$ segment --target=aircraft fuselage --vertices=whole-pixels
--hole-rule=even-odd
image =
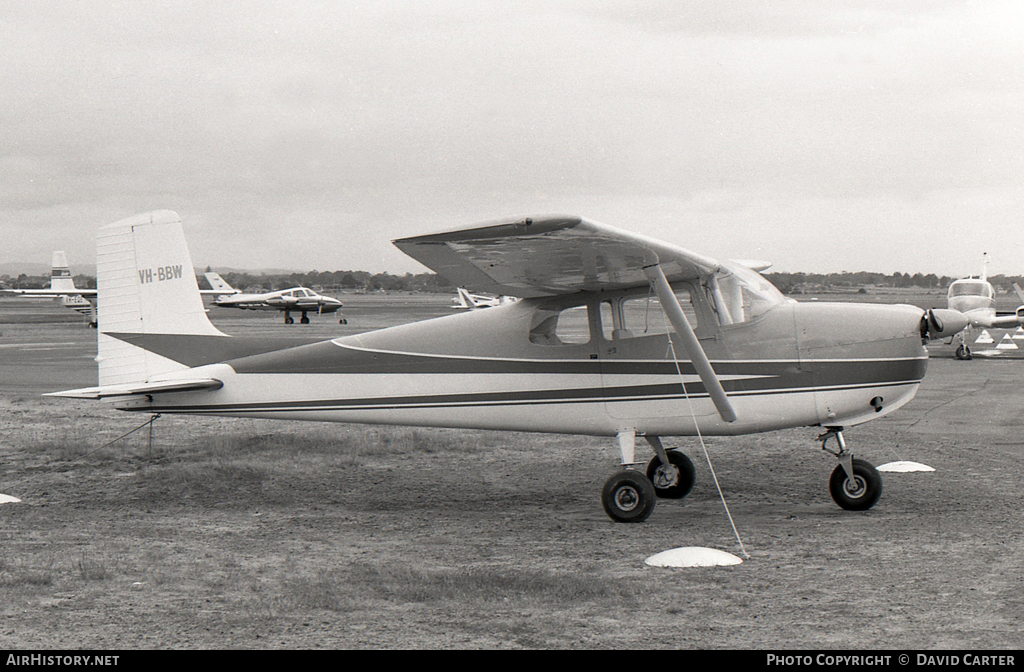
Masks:
[[[928,357],[921,338],[921,310],[910,306],[783,303],[740,323],[720,325],[708,302],[696,299],[689,308],[695,331],[736,411],[736,422],[723,422],[696,372],[666,326],[654,324],[665,317],[646,292],[582,293],[550,299],[533,299],[288,349],[234,357],[218,362],[204,360],[208,347],[182,357],[183,341],[175,346],[175,358],[191,367],[188,376],[207,376],[224,381],[220,390],[146,396],[117,403],[121,409],[137,411],[545,432],[612,436],[626,429],[653,435],[693,435],[698,427],[703,434],[732,435],[801,426],[851,426],[873,419],[902,406],[913,397],[925,373]],[[160,355],[178,337],[164,336],[162,344],[141,334],[133,342]],[[558,316],[559,326],[552,334],[545,331],[549,316]],[[701,289],[689,285],[682,289],[697,297]]]

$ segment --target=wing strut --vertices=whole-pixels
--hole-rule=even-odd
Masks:
[[[723,420],[727,422],[733,422],[738,418],[722,387],[720,382],[687,319],[660,266],[660,264],[644,267],[644,273],[653,284],[664,312],[683,342],[683,346]]]

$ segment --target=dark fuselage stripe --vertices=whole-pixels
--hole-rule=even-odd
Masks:
[[[638,401],[699,399],[709,396],[698,384],[687,385],[686,394],[679,383],[659,386],[639,386],[635,388],[591,388],[469,394],[435,395],[350,399],[265,402],[234,404],[147,406],[143,410],[155,412],[202,413],[247,413],[356,410],[387,410],[421,408],[497,406],[634,402]],[[729,396],[738,397],[879,388],[920,383],[920,379],[824,387],[778,388],[758,391],[736,392]]]

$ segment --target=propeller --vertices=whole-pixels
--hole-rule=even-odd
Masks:
[[[962,331],[968,324],[969,320],[963,313],[949,309],[938,309],[930,308],[922,315],[920,329],[921,339],[940,339],[950,337]]]

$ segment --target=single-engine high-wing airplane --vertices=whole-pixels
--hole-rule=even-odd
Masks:
[[[1024,292],[1015,282],[1013,286],[1021,304],[1014,312],[996,312],[995,291],[991,283],[987,281],[987,273],[988,257],[985,253],[981,277],[972,277],[955,280],[950,284],[947,295],[947,307],[951,310],[955,310],[965,315],[968,321],[967,327],[956,336],[958,344],[955,351],[956,357],[963,360],[971,359],[971,351],[967,343],[972,328],[1014,328],[1024,326]]]
[[[663,447],[662,436],[739,435],[803,426],[822,427],[821,446],[839,459],[829,483],[832,496],[843,509],[864,510],[874,505],[881,493],[881,476],[869,462],[851,457],[842,429],[879,418],[910,401],[928,366],[924,341],[961,330],[964,318],[956,312],[915,307],[791,302],[751,268],[702,256],[669,244],[576,217],[558,215],[497,222],[447,233],[395,240],[398,248],[458,284],[522,298],[517,302],[295,347],[263,339],[225,336],[207,320],[193,275],[172,272],[191,263],[177,214],[160,210],[100,228],[98,239],[99,327],[98,340],[99,386],[53,393],[57,396],[111,400],[118,409],[147,413],[173,413],[616,436],[623,466],[604,485],[601,501],[615,521],[639,522],[651,515],[657,497],[683,498],[694,484],[694,466],[683,453]],[[634,470],[636,437],[643,437],[656,454],[644,470]]]
[[[64,251],[55,251],[52,257],[50,287],[45,289],[4,289],[0,292],[38,299],[51,299],[60,302],[63,306],[85,315],[89,317],[90,325],[95,327],[97,322],[95,300],[97,289],[76,288]]]
[[[273,310],[284,311],[284,324],[293,324],[292,312],[301,312],[300,324],[308,324],[310,320],[307,313],[335,313],[343,307],[343,303],[336,299],[324,296],[304,287],[296,287],[288,289],[256,294],[243,293],[232,287],[215,273],[205,273],[206,277],[213,289],[203,291],[219,294],[213,301],[215,306],[227,308],[237,308],[251,310]],[[343,316],[338,323],[347,324],[347,320]]]
[[[495,296],[471,293],[466,289],[462,287],[457,287],[457,297],[452,299],[452,309],[469,310],[491,307],[515,301],[516,297],[500,296]]]

